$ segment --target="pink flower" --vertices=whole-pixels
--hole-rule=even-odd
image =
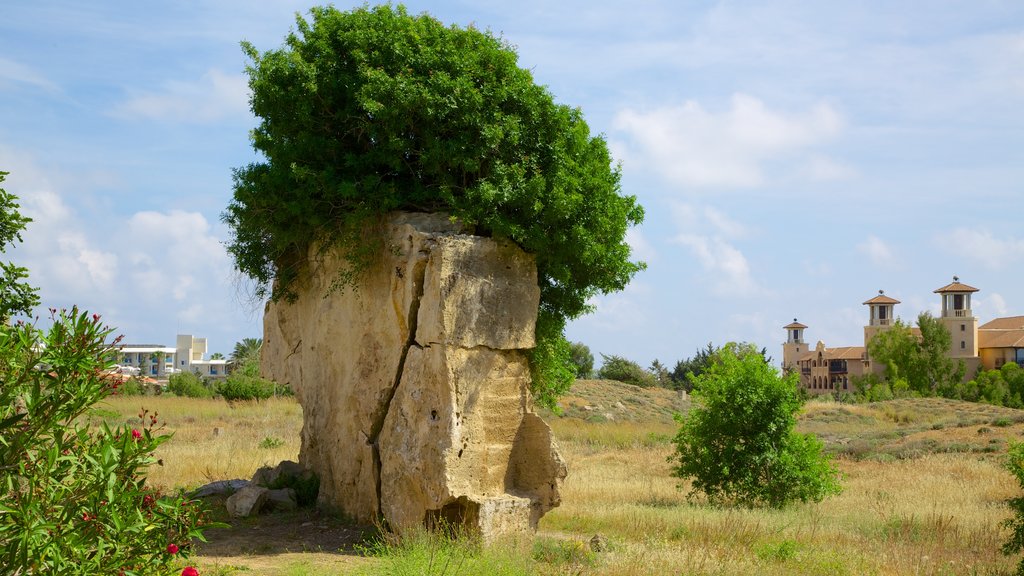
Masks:
[[[137,440],[141,438],[142,435],[140,431],[136,429],[132,429],[132,437]]]
[[[182,570],[181,576],[199,576],[199,572],[193,567],[189,566]]]
[[[167,553],[172,555],[176,554],[179,550],[178,546],[174,543],[170,543],[167,547]]]

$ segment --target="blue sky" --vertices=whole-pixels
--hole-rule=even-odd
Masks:
[[[809,326],[805,337],[835,346],[860,344],[867,311],[860,303],[882,290],[903,302],[896,310],[906,320],[939,305],[934,291],[955,275],[979,289],[973,309],[980,319],[1024,314],[1024,8],[1016,1],[822,2],[543,2],[515,2],[407,2],[411,13],[428,12],[446,22],[492,29],[518,48],[521,62],[560,102],[581,107],[594,133],[604,133],[623,168],[623,189],[644,204],[648,219],[628,237],[637,255],[650,265],[623,293],[595,298],[597,312],[570,324],[568,335],[598,353],[623,355],[646,365],[655,358],[670,366],[708,342],[753,341],[779,358],[784,325],[796,317]],[[262,304],[253,301],[222,246],[229,236],[219,217],[231,196],[231,169],[254,160],[247,133],[257,123],[249,111],[241,39],[263,50],[275,48],[311,4],[288,1],[70,2],[9,2],[0,21],[0,169],[11,173],[3,186],[20,197],[24,211],[35,219],[12,258],[29,267],[46,306],[78,305],[100,313],[132,342],[173,343],[176,332],[209,337],[211,351],[229,352],[237,340],[261,334]]]

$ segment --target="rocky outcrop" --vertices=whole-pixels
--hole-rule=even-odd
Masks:
[[[300,463],[320,477],[319,503],[366,521],[382,516],[395,528],[443,522],[473,528],[486,537],[532,529],[543,514],[559,503],[559,485],[566,472],[546,424],[532,412],[529,392],[530,372],[524,351],[532,347],[539,296],[535,261],[512,243],[464,234],[459,225],[444,215],[394,214],[380,228],[386,248],[353,289],[331,290],[345,263],[331,252],[311,250],[308,269],[297,282],[298,300],[267,304],[261,366],[264,376],[291,385],[304,409]]]

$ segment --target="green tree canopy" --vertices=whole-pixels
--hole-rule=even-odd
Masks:
[[[571,361],[575,369],[575,378],[590,378],[593,373],[594,357],[589,347],[580,342],[570,342]]]
[[[254,362],[258,363],[260,351],[263,343],[262,338],[246,338],[236,343],[229,359],[237,365],[242,365]]]
[[[876,333],[868,344],[868,353],[872,361],[884,365],[886,379],[892,384],[905,382],[910,391],[923,395],[956,396],[955,391],[961,383],[966,369],[963,362],[952,359],[949,354],[951,347],[951,336],[941,321],[927,312],[922,312],[917,319],[918,335],[899,319],[887,329]]]
[[[330,7],[312,8],[309,21],[300,17],[282,48],[261,53],[249,43],[242,44],[252,63],[248,69],[252,110],[261,121],[252,134],[253,146],[265,159],[234,171],[234,197],[222,217],[234,233],[228,248],[238,268],[257,282],[257,296],[294,297],[291,283],[302,267],[311,244],[340,248],[351,265],[350,276],[338,279],[345,285],[371,261],[376,248],[362,231],[380,215],[393,210],[447,211],[482,234],[509,238],[536,256],[541,294],[536,347],[533,357],[535,391],[557,391],[572,383],[570,352],[563,336],[564,322],[589,311],[589,297],[622,289],[643,264],[631,261],[625,230],[642,221],[643,212],[634,197],[621,194],[619,169],[613,164],[604,138],[592,135],[579,110],[560,104],[520,66],[512,46],[487,31],[445,25],[428,15],[410,16],[403,7],[379,6],[342,12]]]
[[[0,301],[0,322],[5,322],[12,316],[18,314],[31,315],[32,309],[39,304],[37,290],[25,281],[28,277],[28,270],[8,262],[0,262]],[[31,219],[20,213],[16,197],[0,187],[0,252],[4,252],[16,242],[22,242],[22,232]],[[0,171],[0,184],[4,181],[8,173]]]
[[[653,387],[657,385],[658,381],[655,375],[645,370],[637,363],[620,356],[601,354],[603,363],[597,375],[601,379],[613,380],[642,387]]]
[[[816,437],[795,432],[796,415],[803,404],[794,373],[783,378],[753,346],[731,344],[714,353],[714,360],[705,371],[694,379],[694,405],[684,419],[680,416],[681,426],[675,440],[676,447],[674,476],[692,479],[692,493],[703,493],[714,503],[733,502],[745,505],[783,506],[793,501],[817,501],[839,491],[836,469],[822,452],[822,444]]]

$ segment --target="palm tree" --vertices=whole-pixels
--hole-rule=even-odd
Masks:
[[[219,352],[218,352],[211,354],[210,358],[211,360],[215,360],[224,359],[225,358],[223,354]]]
[[[262,338],[246,338],[241,341],[236,343],[230,359],[235,365],[243,365],[250,361],[258,361],[260,349],[262,345]]]

